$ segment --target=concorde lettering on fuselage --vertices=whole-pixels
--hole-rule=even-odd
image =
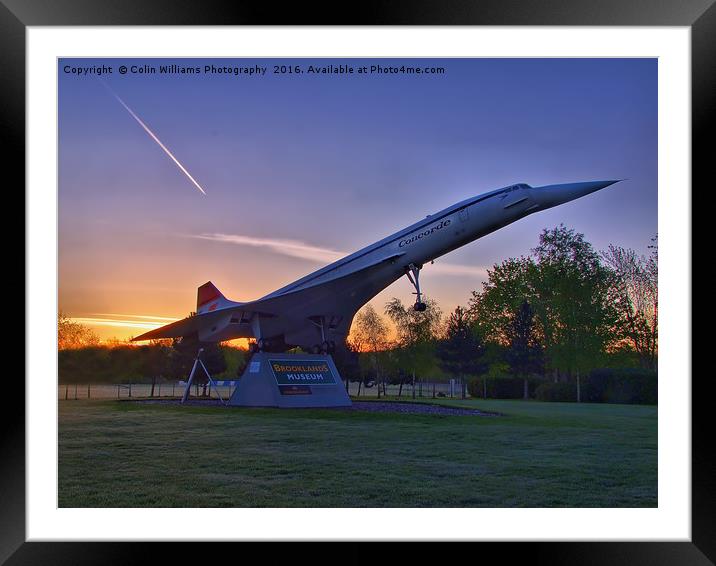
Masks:
[[[449,226],[452,222],[450,218],[443,220],[438,224],[410,236],[399,241],[398,247],[402,248],[409,245],[414,242],[431,235],[437,230],[440,230]]]
[[[514,194],[530,187],[522,183],[493,191],[463,201],[436,213],[363,249],[359,250],[268,295],[274,296],[323,283],[343,276],[383,258],[389,258],[396,254],[401,254],[401,264],[411,263],[421,264],[435,259],[487,233],[491,232],[521,216],[522,206],[511,207],[507,213],[500,197]],[[431,224],[430,216],[436,217]]]
[[[364,264],[369,264],[376,261],[399,253],[404,255],[401,263],[408,261],[424,261],[441,254],[441,251],[450,246],[450,241],[455,237],[451,232],[455,220],[452,216],[443,218],[433,225],[418,227],[415,231],[398,238],[395,234],[389,238],[393,241],[383,242],[378,246],[363,250],[356,254],[358,257],[350,257],[341,265],[332,265],[323,273],[317,275],[309,284],[315,284],[338,277],[351,272]]]

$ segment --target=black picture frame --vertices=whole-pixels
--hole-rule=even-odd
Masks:
[[[441,0],[366,1],[342,6],[298,3],[282,6],[274,3],[158,0],[104,0],[0,0],[0,68],[2,84],[0,112],[4,152],[24,185],[25,109],[25,39],[27,26],[108,25],[454,25],[690,26],[691,30],[692,84],[692,184],[712,188],[707,178],[708,166],[713,159],[709,144],[716,105],[716,9],[713,0],[664,0],[656,3],[643,0]],[[713,459],[713,445],[707,419],[711,396],[706,392],[709,382],[692,380],[692,537],[690,542],[582,542],[482,543],[477,550],[467,550],[472,559],[510,561],[517,560],[555,564],[713,564],[716,560],[716,469]],[[4,403],[0,468],[0,561],[9,564],[134,564],[156,559],[152,555],[158,550],[162,562],[190,560],[197,551],[193,545],[170,543],[87,543],[25,542],[25,402],[23,389],[15,388],[12,401]],[[353,543],[354,549],[312,554],[312,560],[368,561],[373,558],[376,545]],[[401,550],[401,561],[417,556],[426,557],[424,544]],[[272,560],[295,555],[295,550],[273,543]],[[219,560],[214,551],[201,551],[203,559]],[[346,537],[356,536],[356,527],[347,526]],[[437,550],[446,560],[452,551]]]

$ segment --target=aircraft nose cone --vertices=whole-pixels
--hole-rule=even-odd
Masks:
[[[576,199],[607,187],[620,181],[621,180],[605,180],[603,181],[592,181],[552,185],[537,188],[533,193],[540,206],[541,211]]]

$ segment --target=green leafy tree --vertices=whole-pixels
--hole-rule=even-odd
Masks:
[[[151,387],[150,396],[153,397],[157,380],[166,377],[170,371],[170,347],[158,341],[146,346],[139,347],[139,354],[141,355],[142,373],[147,377],[151,377]]]
[[[393,298],[385,305],[385,313],[395,325],[398,337],[398,343],[402,346],[429,341],[438,337],[440,333],[440,325],[442,313],[436,301],[424,296],[423,301],[427,308],[423,311],[415,311],[412,306],[406,307],[399,298]]]
[[[458,376],[461,382],[462,398],[466,398],[466,379],[470,376],[478,376],[484,374],[487,369],[485,358],[486,349],[478,334],[473,330],[466,312],[462,307],[458,306],[449,316],[446,325],[445,337],[437,343],[436,352],[441,369],[451,375]]]
[[[360,382],[362,378],[361,370],[359,362],[359,350],[352,341],[346,339],[345,343],[336,349],[332,356],[337,369],[342,378],[345,379],[345,385],[346,391],[349,391],[349,382]]]
[[[486,341],[504,345],[508,344],[507,330],[514,313],[526,298],[534,302],[536,291],[534,287],[536,276],[537,266],[532,258],[521,257],[508,259],[488,270],[488,280],[483,282],[481,291],[473,291],[468,306],[467,315],[478,332]]]
[[[415,381],[416,375],[425,374],[435,367],[435,343],[440,334],[442,313],[436,302],[428,298],[423,298],[427,308],[423,311],[415,311],[412,307],[406,307],[399,298],[393,298],[385,305],[385,313],[391,320],[396,327],[398,348],[396,353],[405,376],[411,376],[413,385],[413,395],[415,391]],[[401,390],[404,379],[400,378]]]
[[[507,328],[507,335],[509,342],[509,346],[506,352],[506,360],[509,366],[511,373],[523,379],[523,397],[526,401],[529,397],[529,387],[528,380],[531,375],[542,373],[544,361],[542,347],[537,338],[534,328],[534,314],[528,302],[524,300],[520,307],[515,313],[511,322]]]
[[[587,371],[604,363],[607,353],[614,345],[616,338],[614,329],[619,319],[618,300],[614,272],[602,263],[599,256],[582,235],[562,225],[540,233],[539,245],[533,249],[530,257],[506,260],[488,271],[488,278],[480,292],[473,292],[469,307],[469,313],[473,322],[487,341],[506,347],[510,344],[509,334],[514,314],[526,299],[534,313],[532,333],[544,348],[545,364],[557,382],[560,377],[572,377],[577,381],[578,401],[581,397],[580,376]]]
[[[613,273],[600,262],[599,256],[582,235],[561,225],[551,230],[544,230],[540,236],[539,245],[532,251],[538,267],[535,273],[534,287],[536,298],[534,309],[542,323],[548,362],[555,369],[575,378],[577,386],[577,401],[581,401],[581,375],[602,362],[608,346],[614,340],[613,329],[618,318]]]

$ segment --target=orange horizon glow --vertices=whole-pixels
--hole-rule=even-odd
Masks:
[[[179,320],[179,318],[162,316],[115,313],[89,313],[94,316],[69,316],[70,321],[89,327],[97,336],[101,344],[107,345],[119,342],[126,345],[139,346],[147,342],[130,342],[131,339],[139,334],[152,330]],[[241,349],[247,349],[251,339],[239,338],[223,342],[222,344]],[[385,316],[381,315],[388,325],[389,331],[388,341],[395,340],[396,332],[389,320]],[[354,326],[348,336],[349,341],[354,333]],[[360,351],[369,351],[361,347]],[[142,330],[138,334],[137,330]]]
[[[101,345],[111,345],[119,341],[122,345],[135,346],[145,345],[149,341],[133,342],[129,341],[137,335],[163,326],[180,319],[170,317],[147,315],[143,315],[112,313],[92,313],[96,316],[74,317],[70,316],[69,320],[87,327],[93,331],[99,339]],[[222,344],[240,349],[248,349],[249,340],[245,338],[240,338],[222,342]],[[137,330],[142,330],[138,334]]]

